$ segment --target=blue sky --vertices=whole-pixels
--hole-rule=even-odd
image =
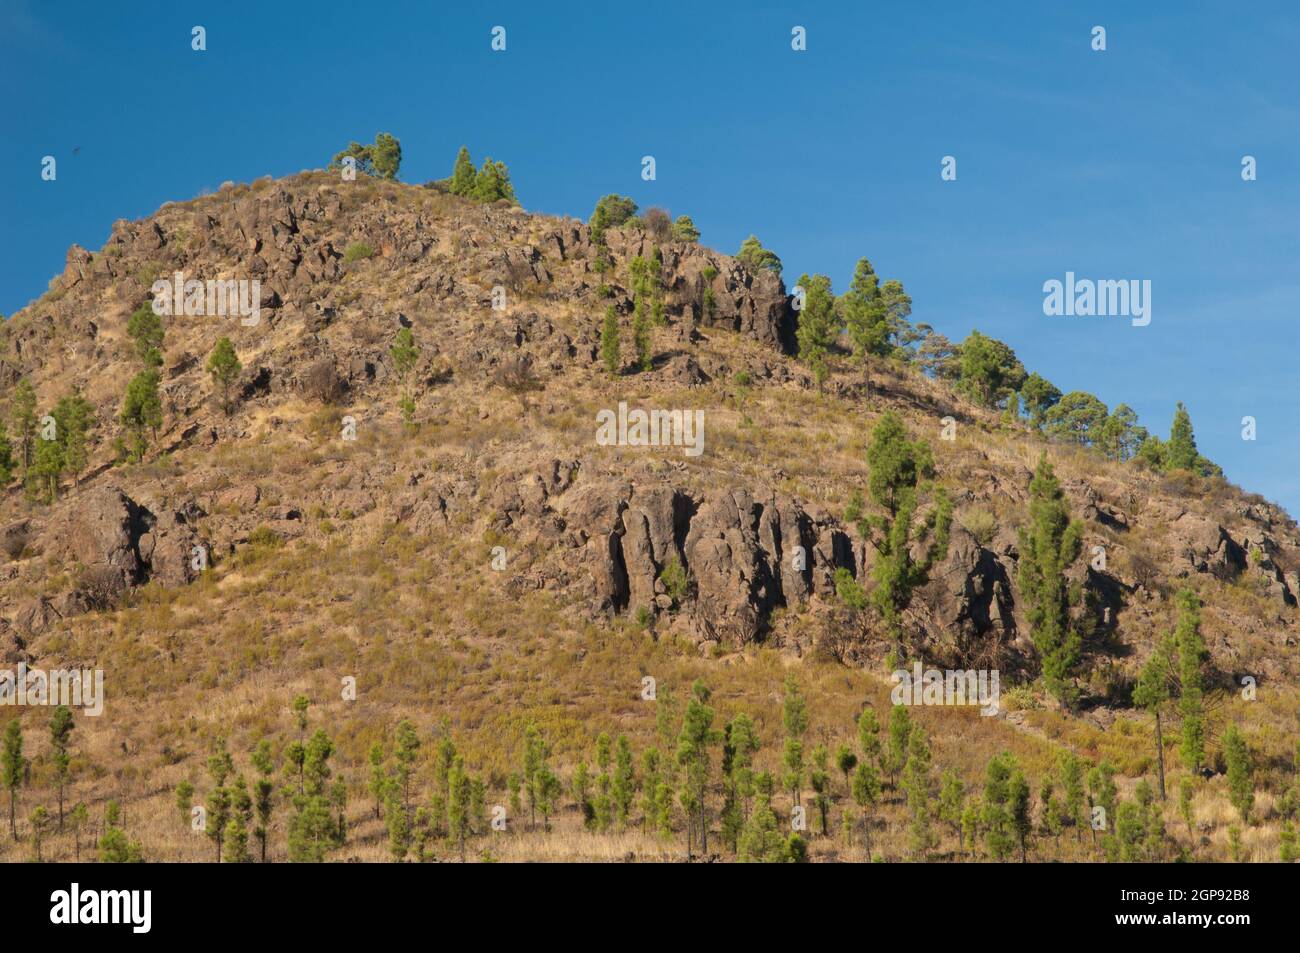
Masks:
[[[828,273],[841,291],[862,255],[914,297],[914,317],[959,340],[973,327],[1009,342],[1027,365],[1061,386],[1134,406],[1151,430],[1166,434],[1176,400],[1188,404],[1201,448],[1235,481],[1300,513],[1300,388],[1294,386],[1300,321],[1300,7],[1292,2],[1214,3],[998,2],[545,4],[150,2],[119,4],[0,0],[0,223],[0,312],[11,313],[42,293],[72,242],[97,250],[115,219],[147,216],[166,200],[189,198],[223,183],[320,167],[344,144],[388,130],[403,141],[403,180],[418,182],[448,174],[457,147],[506,161],[527,209],[586,217],[600,194],[618,192],[692,216],[708,244],[730,252],[752,231],[783,257],[789,285],[803,271]],[[1042,284],[1069,270],[1083,277],[1152,280],[1152,323],[1137,329],[1121,318],[1044,317]],[[1247,153],[1258,158],[1258,181],[1242,182],[1239,163]],[[40,180],[41,157],[58,158],[57,182]],[[490,51],[490,29],[506,26],[507,52]],[[958,181],[940,181],[940,160],[957,157]],[[1239,439],[1244,415],[1258,418],[1258,441]],[[793,25],[807,28],[808,51],[789,49]],[[658,179],[641,181],[640,157],[655,155]],[[190,29],[206,27],[208,51],[190,50]],[[1093,25],[1107,28],[1107,51],[1089,48]]]

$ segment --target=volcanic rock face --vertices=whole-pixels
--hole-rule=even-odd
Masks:
[[[645,486],[610,480],[577,487],[565,500],[565,520],[586,550],[585,559],[594,583],[594,603],[605,610],[657,613],[672,606],[659,575],[674,558],[688,570],[693,589],[685,604],[697,635],[736,648],[762,637],[773,609],[806,603],[810,598],[834,599],[834,571],[843,567],[866,585],[874,550],[851,530],[840,526],[831,518],[771,489],[755,495],[741,488],[700,495],[665,484]],[[1007,568],[996,554],[979,546],[967,532],[957,529],[947,557],[934,571],[926,619],[938,630],[953,633],[955,647],[973,643],[994,629],[1006,637],[1015,633],[1014,606]]]
[[[208,557],[207,544],[186,524],[202,511],[184,510],[157,515],[128,496],[116,485],[98,486],[77,497],[52,520],[46,534],[46,555],[81,568],[77,585],[64,607],[74,612],[107,606],[125,589],[155,579],[167,586],[183,585],[193,580]]]

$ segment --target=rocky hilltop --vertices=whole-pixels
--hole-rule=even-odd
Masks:
[[[312,487],[279,480],[273,470],[262,480],[221,487],[219,450],[277,436],[292,442],[313,438],[284,411],[309,405],[360,410],[361,427],[390,412],[395,388],[390,345],[398,328],[412,328],[421,353],[414,374],[423,417],[435,422],[489,417],[501,368],[523,358],[544,388],[523,420],[575,414],[595,391],[624,396],[600,374],[599,327],[605,305],[632,313],[627,262],[652,250],[643,229],[611,230],[607,242],[614,269],[607,282],[594,272],[590,230],[581,221],[528,214],[517,207],[476,205],[429,189],[378,182],[344,183],[327,174],[304,174],[166,206],[146,221],[115,223],[106,246],[94,254],[74,245],[47,295],[15,316],[6,328],[0,385],[33,380],[44,407],[75,386],[94,404],[99,422],[90,464],[52,508],[32,508],[12,486],[7,501],[5,586],[0,599],[12,655],[40,651],[40,637],[60,620],[105,608],[132,586],[184,586],[194,579],[191,551],[201,544],[219,565],[264,525],[287,539],[317,534],[310,512],[365,514],[425,533],[434,522],[492,530],[516,546],[540,538],[549,551],[513,583],[581,593],[590,612],[666,614],[674,606],[660,577],[671,559],[687,570],[692,589],[672,621],[697,640],[735,649],[761,639],[807,652],[808,640],[773,624],[773,613],[812,602],[832,610],[836,567],[865,580],[875,553],[842,518],[842,491],[765,467],[761,452],[741,466],[669,452],[603,451],[575,420],[569,441],[527,425],[517,434],[469,446],[450,468],[369,453],[326,463]],[[1227,489],[1213,499],[1181,492],[1146,472],[1089,460],[1087,473],[1065,483],[1075,512],[1088,521],[1090,541],[1107,546],[1107,570],[1085,572],[1115,637],[1150,632],[1161,596],[1188,575],[1251,585],[1266,616],[1231,611],[1224,627],[1287,647],[1299,585],[1300,541],[1293,522],[1271,504]],[[733,416],[732,381],[743,370],[758,391],[779,390],[784,401],[814,401],[813,381],[791,356],[795,315],[781,279],[697,244],[672,242],[662,247],[665,324],[656,332],[654,369],[626,381],[653,406],[659,393],[714,417]],[[167,475],[115,466],[114,420],[135,360],[125,326],[155,279],[258,277],[262,321],[250,328],[231,318],[177,317],[167,322],[162,387],[165,419],[146,460],[168,459]],[[941,660],[989,659],[988,646],[1029,656],[1017,592],[1014,524],[980,540],[961,524],[913,619]],[[859,416],[901,407],[923,433],[949,414],[983,433],[999,423],[927,379],[894,371],[869,395],[836,378],[829,392]],[[966,441],[938,457],[963,506],[1024,504],[1032,471]],[[230,417],[217,408],[203,362],[220,335],[232,337],[244,368]],[[998,439],[1037,453],[1037,436],[1003,432]],[[51,582],[51,566],[74,566],[78,571]],[[492,288],[505,289],[506,308],[493,310]],[[808,555],[799,570],[788,557],[798,546]]]

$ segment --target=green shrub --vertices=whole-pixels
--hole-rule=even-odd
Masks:
[[[659,578],[664,584],[666,593],[672,598],[675,604],[679,604],[686,598],[688,591],[688,581],[686,571],[674,554],[666,563],[660,573]]]
[[[249,545],[258,548],[276,548],[280,546],[282,542],[281,537],[273,530],[266,526],[258,526],[250,535],[248,541]]]
[[[356,261],[371,258],[374,254],[374,250],[371,246],[364,242],[356,242],[348,246],[345,251],[344,259],[346,263],[351,263]]]
[[[982,546],[988,546],[995,536],[998,526],[996,517],[987,510],[979,508],[972,508],[963,511],[958,517],[958,521],[976,540]]]

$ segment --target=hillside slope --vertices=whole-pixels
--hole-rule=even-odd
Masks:
[[[565,778],[603,731],[627,733],[637,750],[659,737],[654,706],[640,697],[647,674],[684,700],[695,677],[709,683],[720,717],[751,711],[765,740],[759,763],[778,764],[781,682],[795,671],[811,704],[812,736],[828,745],[849,740],[864,700],[888,708],[887,644],[875,622],[850,615],[835,594],[837,568],[867,586],[877,553],[844,513],[867,479],[865,452],[872,426],[889,410],[933,448],[937,477],[957,507],[949,550],[904,616],[911,656],[939,666],[1000,669],[1007,703],[994,719],[952,708],[919,710],[940,764],[978,789],[988,755],[1009,748],[1033,777],[1052,771],[1060,747],[1117,764],[1123,794],[1153,768],[1148,718],[1128,705],[1139,666],[1174,623],[1173,591],[1195,589],[1217,689],[1211,748],[1228,719],[1246,725],[1257,763],[1262,820],[1245,837],[1260,859],[1274,857],[1280,822],[1270,805],[1286,786],[1300,700],[1295,688],[1300,529],[1281,509],[1216,479],[1163,475],[1056,444],[899,363],[877,362],[869,386],[837,361],[823,393],[792,354],[796,316],[780,278],[691,242],[661,246],[664,321],[652,331],[653,368],[636,373],[625,342],[622,373],[612,378],[602,365],[600,324],[611,303],[627,326],[634,308],[630,261],[652,253],[646,233],[630,228],[607,233],[612,272],[598,275],[588,226],[500,205],[481,206],[429,188],[316,173],[234,187],[115,226],[103,250],[73,248],[46,295],[5,322],[0,340],[0,388],[31,380],[42,412],[77,388],[96,410],[88,463],[48,506],[10,485],[1,511],[0,640],[6,665],[103,668],[107,695],[103,717],[78,719],[72,801],[120,800],[151,858],[207,858],[211,848],[176,816],[171,790],[185,777],[200,786],[213,739],[224,736],[241,769],[259,737],[273,738],[277,755],[295,735],[289,699],[303,693],[338,748],[334,771],[349,783],[351,843],[339,856],[383,857],[385,835],[366,798],[366,751],[404,716],[428,733],[449,733],[503,804],[528,721],[543,726]],[[1061,712],[1033,685],[1038,667],[1016,571],[1031,478],[1040,453],[1052,460],[1089,555],[1071,572],[1095,608],[1096,634],[1085,647],[1080,711]],[[118,409],[139,361],[126,327],[155,282],[181,272],[186,279],[260,279],[260,322],[201,316],[164,318],[162,422],[141,462],[120,462]],[[531,833],[480,848],[504,857],[678,857],[681,845],[638,832],[587,836],[569,805],[557,839]],[[601,445],[596,419],[620,407],[704,413],[703,449]],[[1223,854],[1227,834],[1222,777],[1197,794],[1201,828],[1191,847]],[[204,365],[220,337],[229,336],[243,366],[227,415]],[[888,857],[904,854],[903,803],[886,798],[876,847]],[[35,791],[52,777],[43,714],[28,711]],[[410,328],[419,356],[403,380],[390,351],[400,328]],[[847,850],[827,837],[813,842],[815,858]],[[1243,675],[1259,681],[1259,701],[1238,697]],[[1041,849],[1087,859],[1086,842]],[[46,849],[68,857],[76,846],[65,835]],[[685,569],[686,589],[670,589],[672,565]],[[956,421],[955,440],[940,439],[946,417]],[[398,404],[408,392],[415,406],[407,423]],[[356,678],[356,699],[341,697],[346,677]]]

